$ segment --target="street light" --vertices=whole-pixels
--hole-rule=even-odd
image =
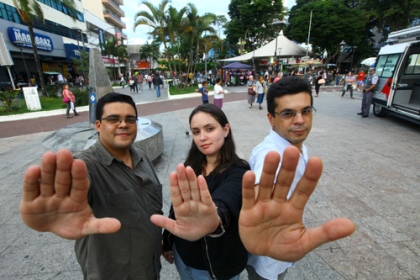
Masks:
[[[276,34],[275,48],[274,57],[275,61],[274,66],[275,64],[277,68],[277,72],[279,72],[278,61],[278,38],[280,35],[282,31],[281,29],[278,33],[277,31]],[[275,20],[272,25],[276,27],[281,25],[282,23],[281,21],[277,20]]]
[[[340,49],[338,63],[337,62],[338,66],[339,68],[340,66],[342,54],[344,47],[345,46],[347,45],[345,41],[343,39],[342,41],[339,45],[340,45]]]
[[[350,69],[352,72],[352,69],[354,57],[355,52],[357,48],[357,46],[353,46],[352,48],[352,52],[351,65]]]
[[[77,45],[78,47],[79,55],[81,63],[83,78],[85,79],[86,77],[84,71],[84,65],[82,55],[81,55],[79,43],[78,37],[76,34]],[[83,30],[77,27],[72,27],[71,29],[74,31],[78,31],[80,34],[82,39],[83,47],[84,49],[85,45],[84,47],[84,41],[82,31]],[[85,49],[84,50],[85,52]]]

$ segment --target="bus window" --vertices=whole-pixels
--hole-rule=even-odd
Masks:
[[[409,59],[408,57],[408,62],[404,71],[404,74],[408,75],[419,74],[420,74],[420,55],[418,54],[410,54]]]
[[[397,64],[400,54],[392,54],[390,55],[384,55],[379,57],[376,68],[376,73],[379,77],[388,78],[392,77],[393,72]]]

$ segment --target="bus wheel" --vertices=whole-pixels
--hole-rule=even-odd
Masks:
[[[373,112],[375,116],[380,117],[385,117],[386,115],[386,113],[382,106],[380,106],[376,104],[374,104],[373,107]]]

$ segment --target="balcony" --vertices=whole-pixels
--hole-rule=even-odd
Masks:
[[[116,28],[115,31],[120,33],[122,38],[123,39],[127,39],[128,38],[127,35],[128,34],[126,34],[120,29]]]
[[[124,1],[122,0],[114,0],[115,3],[120,6],[124,5]]]
[[[112,0],[102,0],[102,2],[105,8],[109,9],[117,16],[121,17],[125,17],[125,15],[124,11],[120,8],[118,4]]]
[[[105,20],[111,24],[111,25],[115,26],[120,29],[126,29],[126,25],[118,16],[114,15],[111,11],[107,10],[104,10],[104,16]]]

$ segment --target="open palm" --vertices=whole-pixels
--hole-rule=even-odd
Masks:
[[[305,172],[295,189],[291,197],[287,200],[287,195],[292,184],[299,157],[299,151],[294,147],[289,147],[284,151],[281,169],[275,181],[276,172],[280,159],[279,153],[272,151],[266,155],[257,195],[254,188],[255,176],[250,170],[243,177],[243,202],[239,222],[239,230],[242,242],[250,253],[268,256],[278,260],[291,262],[299,260],[315,248],[327,242],[348,236],[354,232],[355,226],[353,222],[345,218],[333,219],[315,228],[307,229],[304,225],[302,219],[305,206],[316,186],[322,172],[322,161],[317,158],[312,158],[308,161]]]
[[[61,150],[56,154],[49,152],[44,154],[41,161],[41,166],[31,166],[25,173],[24,178],[22,196],[20,204],[20,211],[21,217],[25,224],[34,229],[41,232],[49,231],[61,237],[69,239],[78,239],[90,234],[103,233],[112,233],[118,231],[121,225],[118,220],[111,218],[96,219],[93,214],[87,200],[87,196],[89,187],[89,181],[87,175],[87,168],[84,162],[80,160],[74,160],[69,150]]]
[[[216,207],[207,188],[207,183],[202,175],[197,178],[192,168],[179,164],[176,173],[172,172],[170,176],[170,190],[176,221],[161,215],[153,215],[150,220],[158,226],[166,229],[178,237],[191,241],[195,241],[216,230],[219,224],[219,219]]]

